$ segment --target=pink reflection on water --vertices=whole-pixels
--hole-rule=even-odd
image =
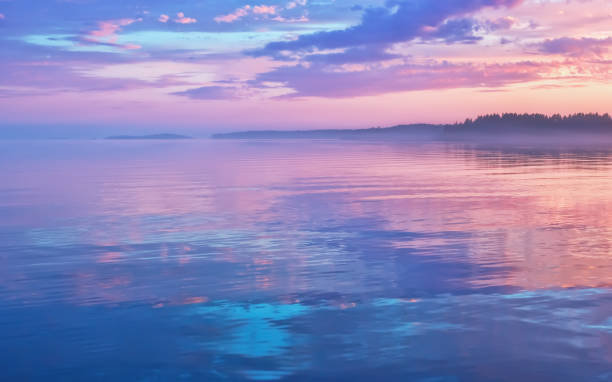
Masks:
[[[503,151],[448,145],[371,144],[356,142],[258,142],[197,141],[166,143],[138,142],[90,142],[88,151],[64,142],[40,147],[51,160],[21,154],[11,171],[9,188],[20,191],[9,192],[2,205],[25,210],[14,223],[33,230],[29,237],[34,245],[85,244],[103,248],[92,261],[101,265],[74,265],[76,300],[117,302],[160,297],[180,301],[179,292],[149,287],[165,277],[188,283],[181,271],[163,272],[175,266],[187,269],[203,262],[234,265],[221,276],[235,278],[234,283],[217,292],[254,290],[296,293],[307,291],[368,291],[371,273],[381,272],[393,287],[405,278],[393,265],[370,268],[377,251],[359,253],[360,240],[374,241],[385,250],[408,250],[424,259],[456,261],[479,266],[483,270],[500,268],[504,270],[457,276],[474,287],[501,286],[535,289],[612,286],[612,160],[607,152]],[[159,274],[147,280],[146,288],[132,288],[129,281],[142,276],[125,267],[105,267],[127,263],[148,264],[163,260]],[[382,233],[426,233],[422,235],[371,236],[361,237],[371,231]],[[213,270],[202,270],[193,280],[216,276]],[[122,283],[108,279],[107,271]],[[85,234],[74,228],[85,225]],[[455,253],[444,249],[457,245]]]

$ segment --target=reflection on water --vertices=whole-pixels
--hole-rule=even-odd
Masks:
[[[109,142],[85,141],[0,143],[0,347],[3,375],[10,380],[314,380],[513,381],[612,381],[612,152],[604,150],[487,148],[461,145],[314,141],[227,142],[206,140],[181,142]]]

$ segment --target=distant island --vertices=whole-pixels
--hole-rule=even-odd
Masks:
[[[125,135],[111,136],[104,138],[110,140],[165,140],[188,139],[193,139],[192,137],[176,134],[166,133],[161,134],[143,135],[139,136]]]
[[[254,131],[214,134],[212,139],[298,139],[302,138],[319,139],[325,139],[400,138],[411,140],[449,140],[454,141],[473,140],[510,141],[528,138],[555,141],[571,138],[577,140],[589,140],[606,138],[612,140],[612,118],[609,114],[587,113],[581,113],[564,116],[558,115],[504,113],[479,116],[475,119],[466,119],[463,123],[447,124],[413,124],[361,129],[344,130],[340,129],[319,130],[281,131]]]

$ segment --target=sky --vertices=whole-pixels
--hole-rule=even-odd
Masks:
[[[539,112],[543,113],[612,112],[612,0],[263,0],[257,1],[211,0],[0,0],[0,136],[23,135],[33,136],[92,135],[107,133],[171,132],[195,134],[254,129],[355,128],[420,122],[445,123],[494,112]]]

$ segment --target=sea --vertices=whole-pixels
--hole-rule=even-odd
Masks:
[[[535,147],[531,145],[494,146],[465,143],[344,140],[54,140],[0,141],[0,381],[354,381],[479,382],[612,381],[612,147]]]

